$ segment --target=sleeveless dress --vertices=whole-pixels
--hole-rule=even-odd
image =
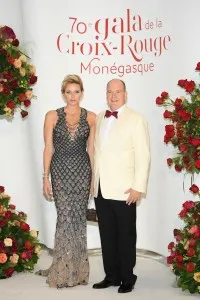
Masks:
[[[50,287],[56,287],[58,288],[74,286],[80,284],[87,284],[89,275],[89,266],[87,249],[86,220],[86,214],[89,196],[91,179],[91,166],[89,156],[86,150],[90,129],[87,119],[87,111],[82,108],[79,122],[74,135],[72,136],[66,122],[66,115],[64,107],[57,109],[58,120],[53,131],[53,138],[54,152],[50,166],[53,197],[54,199],[57,212],[57,219],[53,260],[52,264],[48,270],[47,281]]]

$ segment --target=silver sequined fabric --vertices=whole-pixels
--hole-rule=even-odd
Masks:
[[[86,149],[90,128],[86,119],[87,115],[87,111],[82,108],[79,122],[74,139],[71,138],[66,123],[66,117],[64,108],[57,109],[58,120],[53,132],[53,138],[54,152],[51,163],[50,169],[53,195],[57,212],[57,219],[54,250],[53,262],[48,272],[47,282],[50,286],[59,288],[62,287],[74,286],[80,284],[87,284],[89,275],[89,266],[87,248],[86,223],[86,212],[88,203],[91,178],[91,167],[89,157]]]

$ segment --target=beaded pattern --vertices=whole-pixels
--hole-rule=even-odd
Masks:
[[[87,284],[89,275],[89,266],[87,250],[86,221],[86,212],[88,204],[91,178],[91,168],[89,156],[86,150],[88,137],[90,130],[87,120],[87,111],[82,108],[79,122],[75,136],[72,138],[68,129],[66,121],[66,116],[64,108],[57,109],[58,120],[53,132],[53,138],[54,152],[51,163],[51,177],[53,196],[55,202],[57,213],[57,223],[56,227],[54,251],[53,262],[47,273],[47,282],[50,286],[59,288],[78,285],[79,284]]]

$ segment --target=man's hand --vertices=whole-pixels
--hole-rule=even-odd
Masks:
[[[126,204],[129,205],[132,203],[136,203],[135,202],[140,200],[141,198],[142,193],[134,190],[132,188],[128,189],[125,193],[125,194],[129,194],[129,196],[127,200],[126,199]]]

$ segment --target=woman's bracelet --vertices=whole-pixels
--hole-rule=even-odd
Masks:
[[[43,175],[43,180],[45,178],[49,178],[49,174],[45,172],[41,175]]]

